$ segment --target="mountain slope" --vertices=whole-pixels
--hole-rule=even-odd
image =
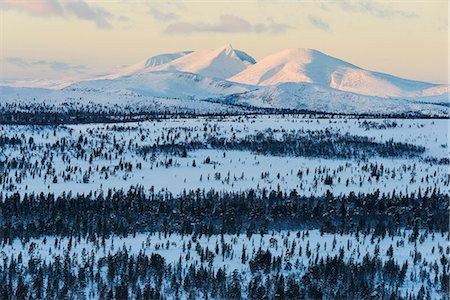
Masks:
[[[341,91],[326,87],[322,87],[316,84],[306,83],[289,82],[270,86],[262,87],[260,89],[232,95],[222,98],[225,103],[237,105],[247,105],[256,107],[290,109],[305,110],[323,112],[357,114],[400,114],[404,113],[408,114],[427,115],[448,115],[450,110],[448,105],[445,104],[445,97],[411,98],[384,98],[373,96],[362,95],[355,93]]]
[[[230,45],[226,45],[217,49],[192,52],[182,52],[155,56],[147,60],[131,66],[113,74],[72,84],[67,88],[73,90],[111,91],[118,90],[126,90],[147,96],[177,98],[201,99],[218,97],[235,93],[241,93],[252,89],[252,87],[237,83],[229,82],[223,79],[241,71],[251,64],[255,63],[254,59],[244,52],[235,49]]]
[[[225,79],[234,75],[244,70],[250,65],[255,63],[254,59],[243,51],[235,50],[231,45],[227,44],[217,49],[211,50],[203,50],[197,51],[174,60],[168,63],[146,70],[149,71],[176,71],[194,73],[208,77]]]
[[[109,73],[109,74],[92,78],[92,80],[105,79],[113,79],[137,73],[141,73],[146,72],[154,68],[170,62],[186,55],[192,53],[192,51],[183,51],[181,52],[162,54],[157,55],[129,66],[123,67]]]
[[[9,79],[0,79],[0,85],[5,86],[21,88],[39,88],[46,89],[59,90],[64,88],[75,82],[80,81],[80,78],[62,78],[60,79],[43,80],[39,79],[23,79],[19,80]]]
[[[39,90],[14,90],[14,96],[10,90],[8,98],[13,103],[14,97],[28,101],[34,93],[42,99],[47,98],[49,102],[58,103],[58,98],[71,99],[83,106],[84,99],[94,99],[97,104],[106,99],[105,106],[132,99],[132,103],[158,102],[179,101],[183,103],[195,100],[205,100],[229,104],[246,106],[252,111],[248,106],[287,109],[299,109],[335,113],[370,114],[394,114],[407,113],[429,115],[448,115],[450,110],[448,101],[449,85],[439,85],[423,82],[402,79],[390,75],[366,70],[318,51],[309,49],[288,49],[267,57],[258,62],[244,52],[235,49],[229,44],[214,50],[188,51],[158,55],[138,63],[92,79],[75,82],[56,93]],[[209,107],[202,101],[204,107]]]
[[[344,61],[327,55],[319,51],[310,49],[287,49],[269,56],[239,73],[229,78],[229,80],[241,83],[265,86],[288,82],[298,82],[313,83],[323,87],[329,87],[338,90],[352,92],[364,95],[384,97],[405,97],[430,96],[444,93],[450,91],[449,85],[438,85],[424,82],[408,80],[385,74],[376,72],[368,71]]]
[[[251,89],[252,87],[219,79],[206,77],[196,74],[179,72],[157,71],[133,74],[112,79],[107,79],[83,81],[70,85],[67,89],[71,90],[90,91],[118,91],[127,90],[141,95],[148,96],[174,98],[201,99],[219,97],[226,95],[245,92]]]
[[[30,112],[34,115],[40,112],[63,113],[69,113],[70,119],[74,118],[74,114],[82,117],[83,113],[102,114],[111,114],[112,111],[120,118],[120,114],[139,113],[169,113],[182,115],[187,113],[200,114],[211,114],[244,113],[247,109],[222,103],[214,103],[209,101],[168,98],[161,98],[148,96],[144,96],[125,90],[103,91],[83,90],[66,89],[62,90],[54,90],[38,88],[20,88],[0,86],[0,110],[4,112],[21,113],[25,113]]]
[[[183,51],[181,52],[160,54],[141,61],[134,64],[113,69],[108,71],[101,75],[91,75],[87,78],[83,79],[77,78],[64,78],[49,80],[0,80],[0,84],[5,86],[18,87],[36,88],[59,89],[65,88],[74,83],[81,81],[94,80],[115,79],[120,77],[134,74],[147,72],[153,68],[157,67],[191,53],[193,51]]]

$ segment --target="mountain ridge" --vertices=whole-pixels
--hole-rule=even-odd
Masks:
[[[229,43],[216,49],[195,51],[184,51],[153,56],[136,64],[90,79],[72,82],[62,89],[64,94],[50,93],[48,97],[56,97],[61,94],[68,98],[81,99],[78,94],[85,98],[102,99],[101,95],[123,97],[140,95],[146,98],[201,100],[248,106],[317,111],[363,113],[385,114],[403,112],[418,112],[432,115],[433,109],[440,114],[448,114],[450,109],[448,102],[450,86],[409,80],[378,72],[369,71],[347,62],[313,49],[291,48],[269,55],[258,62],[245,52],[233,48]],[[1,98],[7,98],[9,102],[15,100],[10,95]],[[20,97],[20,90],[15,90],[15,96]],[[29,95],[29,91],[24,90],[23,95]]]
[[[383,97],[405,97],[430,96],[449,91],[448,85],[442,85],[400,78],[392,75],[366,70],[362,68],[314,49],[292,48],[283,50],[268,56],[259,61],[238,74],[228,78],[230,81],[261,86],[266,86],[289,82],[299,82],[314,83],[324,87],[329,87],[338,90],[352,92],[364,95]]]

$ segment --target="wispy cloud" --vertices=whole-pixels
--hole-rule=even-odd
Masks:
[[[180,18],[180,13],[188,11],[188,7],[181,1],[177,1],[167,0],[165,1],[149,1],[147,4],[148,9],[147,12],[151,17],[157,21],[162,22],[174,21]]]
[[[317,29],[329,32],[330,31],[330,27],[328,23],[319,17],[315,16],[309,15],[308,19],[310,24],[317,28]]]
[[[20,67],[26,68],[38,66],[42,66],[47,67],[55,71],[74,71],[80,73],[84,73],[87,69],[87,67],[83,65],[75,65],[64,62],[58,61],[36,60],[26,59],[18,57],[6,57],[0,59],[1,61]]]
[[[385,2],[382,3],[371,0],[340,0],[331,2],[332,4],[336,4],[342,9],[348,12],[353,12],[358,13],[369,14],[374,16],[378,18],[388,19],[397,18],[419,18],[418,14],[394,8]]]
[[[82,0],[65,1],[59,0],[0,0],[0,8],[7,10],[15,10],[30,14],[31,16],[44,17],[54,16],[61,17],[67,17],[74,16],[79,19],[91,21],[95,22],[96,26],[101,29],[111,29],[112,27],[110,21],[115,17],[109,12],[103,8],[91,5]]]
[[[63,16],[64,10],[62,6],[58,0],[37,0],[33,1],[25,0],[2,0],[0,3],[0,8],[8,10],[15,10],[25,12],[31,15],[36,16],[48,17],[49,16]]]
[[[80,0],[78,1],[71,1],[66,3],[65,8],[67,11],[75,15],[77,18],[85,20],[90,20],[95,22],[98,28],[107,29],[113,28],[108,20],[112,18],[112,14],[102,8],[98,7],[93,7],[89,6],[86,2]]]
[[[172,12],[167,12],[159,9],[155,7],[153,7],[148,10],[148,12],[149,14],[158,21],[171,21],[177,19],[178,19],[179,16],[176,14]]]
[[[240,17],[232,15],[220,15],[218,22],[213,23],[197,22],[193,23],[191,22],[180,22],[169,24],[163,32],[167,34],[190,34],[198,32],[223,33],[263,33],[280,34],[293,27],[282,23],[277,23],[269,19],[267,23],[262,23],[252,24],[246,20]]]

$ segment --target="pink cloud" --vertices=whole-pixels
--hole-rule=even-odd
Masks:
[[[74,16],[78,19],[91,21],[95,22],[97,27],[103,29],[108,29],[113,28],[109,21],[115,17],[105,9],[91,5],[82,0],[71,1],[51,0],[0,0],[0,8],[7,10],[13,10],[26,13],[33,16],[42,17],[56,16],[61,17],[67,17]]]
[[[36,0],[32,1],[22,0],[2,0],[0,3],[0,7],[4,9],[22,11],[34,16],[62,16],[64,13],[63,7],[61,5],[57,0]]]

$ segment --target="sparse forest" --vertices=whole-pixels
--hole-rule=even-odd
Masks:
[[[216,116],[173,118],[164,112],[142,118],[138,112],[131,112],[127,119],[114,119],[111,111],[93,118],[89,114],[36,116],[39,124],[61,123],[65,125],[0,125],[0,299],[370,299],[448,299],[449,277],[449,189],[447,136],[442,134],[449,122],[442,119],[398,119],[352,118],[344,116],[274,115],[229,116],[218,111]],[[8,123],[20,123],[33,116],[25,114],[7,115]]]

